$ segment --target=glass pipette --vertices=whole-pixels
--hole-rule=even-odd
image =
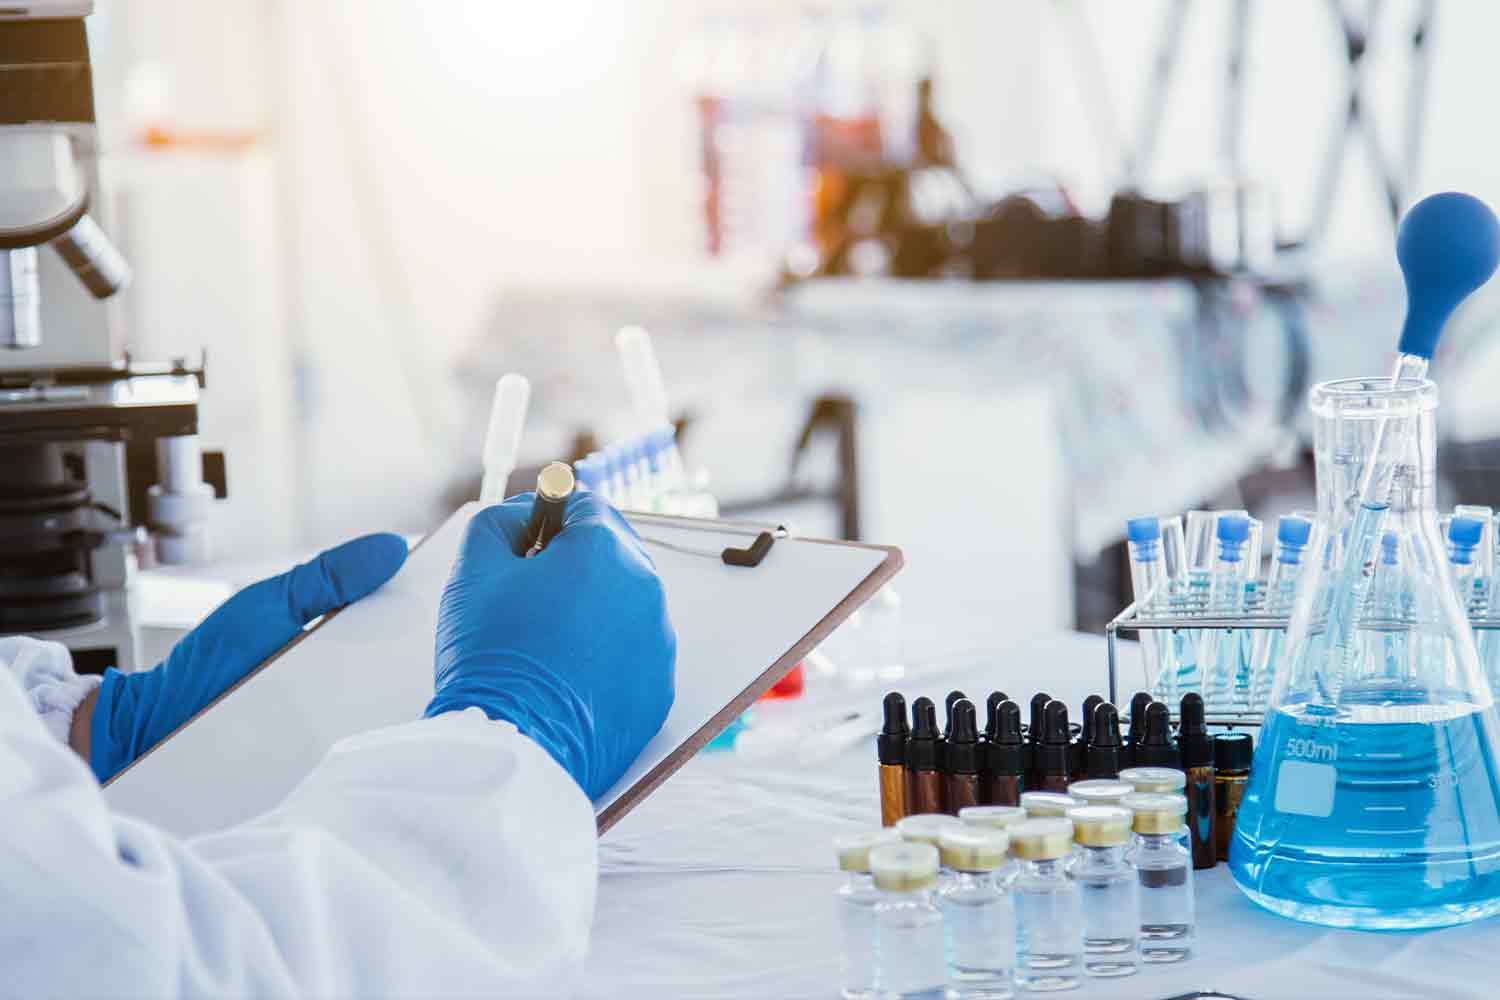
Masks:
[[[1457,306],[1493,275],[1500,260],[1500,222],[1481,200],[1455,191],[1431,195],[1414,205],[1402,220],[1397,237],[1397,254],[1407,289],[1407,311],[1389,384],[1394,391],[1404,382],[1423,380],[1445,323]],[[1352,524],[1343,569],[1335,583],[1329,607],[1328,630],[1330,672],[1317,674],[1324,688],[1319,693],[1330,706],[1336,703],[1356,648],[1350,641],[1354,616],[1367,588],[1396,469],[1407,452],[1411,428],[1382,416],[1376,419],[1370,462],[1362,472],[1357,499],[1359,507]],[[1398,437],[1389,458],[1381,458],[1392,436]]]

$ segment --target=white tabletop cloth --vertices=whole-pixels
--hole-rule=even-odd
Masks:
[[[751,764],[725,753],[701,753],[613,829],[601,841],[599,894],[590,956],[581,995],[591,997],[793,998],[837,996],[837,960],[833,894],[841,879],[829,844],[834,834],[878,824],[877,773],[872,739],[827,764],[805,768],[784,762]],[[1285,998],[1435,998],[1500,996],[1500,980],[1492,961],[1500,944],[1500,924],[1493,921],[1429,932],[1379,933],[1327,930],[1278,918],[1254,906],[1236,890],[1224,865],[1197,874],[1198,950],[1190,962],[1170,967],[1146,967],[1133,978],[1090,982],[1069,996],[1159,998],[1211,988],[1254,1000]],[[1053,637],[896,684],[910,699],[924,693],[938,702],[954,686],[981,703],[997,687],[1022,702],[1041,689],[1077,707],[1089,692],[1105,693],[1104,639],[1074,634]],[[859,708],[878,706],[883,688],[847,696]],[[1129,648],[1120,659],[1127,675],[1134,677],[1138,656]],[[1134,690],[1121,686],[1121,702]]]

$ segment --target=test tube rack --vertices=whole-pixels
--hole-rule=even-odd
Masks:
[[[1136,603],[1130,604],[1104,626],[1107,654],[1109,700],[1116,705],[1121,704],[1118,640],[1120,632],[1131,632],[1138,636],[1142,631],[1238,631],[1285,631],[1290,623],[1289,617],[1266,615],[1258,595],[1245,612],[1239,614],[1207,613],[1178,607],[1170,610],[1141,610]],[[1208,721],[1212,724],[1228,726],[1260,726],[1265,708],[1227,712],[1210,707]],[[1470,612],[1469,621],[1475,632],[1500,631],[1500,618]],[[1142,659],[1142,690],[1153,691],[1154,686],[1146,664]],[[1401,623],[1391,622],[1392,627],[1400,627]]]

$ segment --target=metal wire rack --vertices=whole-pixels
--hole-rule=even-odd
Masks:
[[[1288,617],[1265,614],[1261,607],[1254,605],[1246,613],[1225,615],[1190,611],[1183,613],[1181,609],[1141,613],[1133,602],[1107,623],[1104,630],[1107,646],[1109,700],[1119,706],[1120,667],[1118,660],[1118,636],[1121,631],[1136,633],[1137,638],[1142,631],[1208,631],[1229,630],[1266,631],[1285,630],[1289,624]],[[1208,723],[1228,727],[1245,726],[1258,727],[1262,721],[1263,710],[1241,712],[1209,712]],[[1500,618],[1470,613],[1470,626],[1476,631],[1500,631]],[[1142,690],[1152,690],[1154,685],[1147,671],[1147,665],[1142,661]]]

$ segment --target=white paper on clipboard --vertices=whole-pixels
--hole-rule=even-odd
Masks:
[[[432,696],[434,636],[439,600],[468,521],[480,505],[466,504],[412,552],[401,572],[381,589],[304,634],[105,786],[110,806],[185,837],[247,820],[275,806],[340,738],[418,718]],[[712,555],[726,547],[744,548],[764,526],[630,514],[660,572],[678,641],[676,702],[664,726],[620,781],[594,803],[601,832],[607,829],[711,739],[899,570],[902,556],[896,548],[790,537],[778,539],[758,567],[729,567]]]

